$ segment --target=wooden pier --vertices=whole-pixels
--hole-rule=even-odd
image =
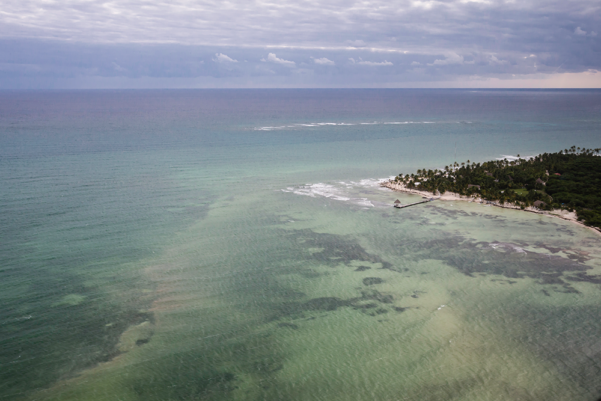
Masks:
[[[399,203],[395,204],[394,203],[394,207],[400,209],[405,208],[416,205],[426,203],[439,199],[440,198],[429,198],[431,199],[423,200],[418,202],[407,204],[404,205]]]

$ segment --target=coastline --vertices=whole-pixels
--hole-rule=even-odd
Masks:
[[[522,211],[559,218],[589,229],[601,237],[601,230],[594,227],[588,226],[578,221],[577,216],[575,212],[570,212],[560,209],[555,209],[551,211],[543,211],[530,206],[523,209],[521,207],[508,203],[502,205],[495,201],[487,201],[479,197],[464,196],[453,192],[446,192],[443,194],[438,196],[438,200],[449,201],[458,201],[490,204],[490,205],[502,208]],[[381,188],[382,187],[388,188],[394,191],[408,193],[430,198],[436,195],[430,192],[407,188],[406,186],[400,183],[389,180],[380,183]]]

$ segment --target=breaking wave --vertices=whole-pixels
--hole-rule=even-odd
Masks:
[[[349,126],[372,125],[394,125],[417,124],[434,124],[437,122],[429,121],[397,121],[381,122],[376,121],[372,122],[360,122],[356,123],[338,122],[327,122],[305,123],[300,123],[288,125],[274,126],[253,127],[253,130],[258,131],[269,131],[291,129],[300,129],[310,127],[341,126]]]
[[[321,197],[356,205],[367,208],[372,208],[378,206],[384,206],[378,202],[363,196],[362,191],[369,190],[384,190],[378,185],[382,182],[392,177],[379,179],[365,179],[358,181],[341,181],[330,183],[318,183],[295,186],[290,186],[280,191],[287,193],[292,193],[296,195],[307,196],[317,198]]]

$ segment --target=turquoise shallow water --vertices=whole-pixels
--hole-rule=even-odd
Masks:
[[[394,198],[415,199],[377,187],[378,178],[468,160],[482,161],[508,154],[528,155],[572,146],[599,147],[601,94],[597,91],[287,91],[4,92],[0,97],[0,263],[0,395],[6,399],[93,400],[285,399],[396,400],[597,399],[601,394],[601,321],[599,314],[600,236],[559,219],[466,203],[439,202],[399,211],[389,207]]]

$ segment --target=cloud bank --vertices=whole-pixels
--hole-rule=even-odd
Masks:
[[[0,88],[19,87],[57,87],[63,85],[135,85],[145,81],[168,86],[175,81],[192,86],[260,86],[268,82],[283,86],[406,86],[418,83],[423,86],[488,83],[527,82],[550,84],[555,76],[558,85],[577,76],[579,85],[588,80],[594,86],[601,67],[601,3],[597,0],[528,0],[520,1],[494,0],[481,1],[455,0],[344,1],[340,0],[283,0],[276,3],[251,0],[230,0],[227,4],[202,0],[159,0],[149,3],[145,0],[108,1],[54,0],[4,0],[0,17]]]

